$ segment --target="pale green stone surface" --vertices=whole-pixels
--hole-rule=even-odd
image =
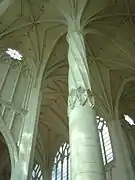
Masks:
[[[78,147],[79,153],[91,162],[93,158],[96,165],[91,167],[87,164],[83,166],[84,161],[76,156],[72,158],[74,163],[72,167],[73,175],[77,173],[80,175],[75,179],[90,179],[89,177],[81,174],[82,170],[97,170],[97,174],[92,175],[94,179],[103,179],[103,171],[99,148],[99,143],[96,139],[96,131],[94,121],[95,115],[95,111],[110,122],[113,121],[113,126],[110,125],[112,141],[115,157],[113,163],[106,168],[107,180],[117,180],[121,179],[126,180],[134,180],[135,175],[132,156],[135,154],[133,142],[135,137],[133,128],[129,133],[127,129],[123,130],[120,125],[117,130],[113,127],[117,126],[116,121],[119,121],[119,116],[124,113],[131,114],[134,118],[134,83],[130,82],[135,80],[135,52],[134,41],[135,37],[134,26],[134,16],[135,4],[134,0],[126,1],[121,0],[117,1],[103,0],[99,1],[95,0],[79,0],[75,1],[63,0],[36,0],[30,1],[12,0],[5,0],[0,3],[0,101],[2,105],[0,108],[0,130],[6,140],[10,155],[12,168],[12,180],[29,180],[31,175],[33,160],[34,158],[40,162],[44,168],[44,173],[45,179],[50,179],[53,159],[57,150],[62,142],[68,141],[69,137],[68,130],[68,122],[70,123],[74,112],[74,120],[75,126],[69,126],[70,130],[75,132],[71,133],[70,137],[72,145],[71,150],[76,154],[74,146],[77,140],[74,134],[77,134],[76,129],[80,128],[86,136],[93,130],[92,137],[92,142],[95,146],[95,155],[91,156],[93,149],[83,147],[79,142]],[[8,47],[18,49],[23,54],[24,58],[19,64],[2,55]],[[69,92],[72,91],[71,107],[67,107],[67,101]],[[88,104],[90,108],[89,110],[84,105]],[[85,109],[87,116],[84,115],[83,108]],[[81,164],[76,167],[76,162]],[[83,142],[87,142],[86,137]],[[128,83],[133,86],[127,86]],[[130,96],[125,93],[129,92]],[[76,102],[76,95],[78,99]],[[93,106],[95,110],[92,110]]]

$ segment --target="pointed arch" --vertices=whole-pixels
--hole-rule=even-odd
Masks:
[[[16,163],[18,158],[17,148],[11,134],[9,130],[6,126],[6,125],[3,120],[1,116],[0,117],[0,131],[5,140],[6,144],[8,148],[11,162],[11,172],[14,167],[15,165],[15,161]]]

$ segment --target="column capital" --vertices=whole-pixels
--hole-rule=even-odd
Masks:
[[[72,36],[74,34],[83,35],[84,33],[83,34],[84,28],[79,24],[81,23],[75,20],[71,20],[73,21],[68,22],[68,28],[67,39],[68,41],[68,37],[69,39],[71,35]]]
[[[69,93],[68,104],[69,102],[69,109],[70,107],[69,111],[73,109],[74,109],[75,106],[83,106],[88,104],[88,106],[89,104],[91,108],[94,108],[94,103],[95,105],[94,98],[94,97],[91,90],[90,89],[86,89],[80,86],[76,88],[72,88]]]

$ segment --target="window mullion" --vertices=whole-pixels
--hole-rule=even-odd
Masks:
[[[61,180],[63,180],[63,158],[61,161]]]
[[[57,180],[57,176],[58,164],[56,164],[55,173],[55,180]]]

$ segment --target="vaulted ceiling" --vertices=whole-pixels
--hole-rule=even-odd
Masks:
[[[68,127],[67,108],[68,86],[67,80],[68,72],[68,59],[67,61],[68,45],[66,40],[66,36],[68,29],[68,23],[66,19],[81,16],[81,24],[84,28],[84,36],[86,45],[87,57],[90,70],[92,88],[95,96],[97,112],[103,116],[107,114],[107,116],[114,116],[115,108],[119,106],[118,102],[121,95],[121,103],[126,101],[121,94],[125,83],[135,76],[135,0],[84,0],[19,0],[15,0],[10,4],[6,4],[7,7],[0,17],[0,49],[10,47],[19,50],[27,59],[32,60],[33,65],[38,69],[45,63],[45,68],[42,89],[42,99],[40,116],[39,121],[39,127],[40,139],[44,150],[49,142],[51,147],[56,146],[56,143],[59,144],[57,140],[61,141],[68,138]],[[125,86],[127,87],[125,91],[134,94],[134,91],[129,91],[131,86]],[[121,111],[125,112],[125,106],[128,110],[128,104],[126,104]]]

